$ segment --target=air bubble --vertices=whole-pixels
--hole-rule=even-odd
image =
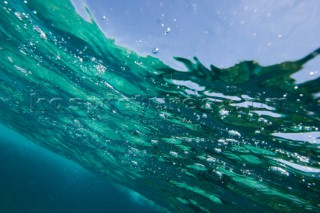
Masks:
[[[105,20],[106,20],[106,16],[103,16],[102,19]]]
[[[210,157],[206,159],[206,161],[212,163],[216,162],[216,159],[212,157]]]
[[[158,140],[151,140],[151,143],[155,145],[156,144],[158,144]]]
[[[17,18],[21,21],[22,21],[21,13],[20,12],[16,12],[14,13]]]
[[[170,151],[170,155],[174,157],[178,157],[178,153],[173,151]]]
[[[130,161],[133,163],[131,164],[138,165],[138,162],[136,161]]]
[[[159,52],[159,48],[156,47],[152,49],[152,53],[154,54],[157,54]]]
[[[241,137],[241,134],[237,131],[233,130],[229,130],[228,133],[233,136],[236,136]]]
[[[222,150],[219,148],[215,148],[215,150],[214,148],[215,152],[220,153]]]
[[[167,29],[166,27],[165,34],[168,34],[171,30],[171,28],[169,26]]]
[[[214,172],[218,175],[216,176],[219,176],[219,178],[222,178],[223,174],[221,172],[217,171]]]
[[[35,30],[40,34],[40,38],[45,39],[47,39],[47,36],[46,35],[38,26],[34,25],[33,28]]]

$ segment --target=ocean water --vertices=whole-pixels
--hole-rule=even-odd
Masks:
[[[90,212],[108,212],[112,213],[125,212],[143,212],[150,213],[162,212],[160,208],[137,193],[111,183],[102,180],[73,162],[51,152],[34,144],[24,137],[0,124],[1,137],[0,135],[0,158],[1,162],[0,171],[0,211],[6,213],[40,213],[45,212],[52,213],[81,212],[85,213]]]
[[[0,11],[0,71],[0,122],[40,146],[76,163],[88,172],[102,179],[125,187],[138,193],[161,207],[156,208],[164,212],[258,212],[320,212],[320,206],[320,154],[319,107],[320,77],[310,72],[307,80],[296,81],[292,76],[301,71],[306,64],[319,60],[319,48],[299,59],[262,67],[257,61],[243,61],[228,68],[220,68],[214,65],[204,66],[196,56],[192,58],[174,57],[186,70],[178,70],[161,61],[155,54],[144,57],[132,50],[118,45],[101,31],[93,18],[85,19],[76,12],[71,2],[59,0],[52,1],[29,0],[25,1],[2,1]],[[77,195],[79,190],[73,185],[68,193]],[[49,178],[50,172],[43,167],[46,175],[41,174],[42,179]],[[4,199],[8,204],[13,202],[8,196]],[[79,198],[80,202],[85,202],[85,198]],[[28,202],[20,198],[19,202]]]

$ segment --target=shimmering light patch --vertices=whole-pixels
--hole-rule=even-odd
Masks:
[[[189,81],[175,80],[173,78],[172,83],[173,83],[177,85],[179,85],[184,86],[197,91],[201,91],[205,90],[205,87],[198,85],[198,84],[188,80]]]
[[[320,168],[315,168],[302,165],[300,165],[296,163],[291,162],[281,159],[275,158],[273,159],[281,163],[285,163],[284,164],[289,166],[302,172],[309,173],[320,173]]]
[[[212,201],[219,204],[222,204],[221,200],[219,198],[212,194],[209,194],[204,190],[197,187],[193,187],[188,185],[184,183],[180,183],[175,181],[170,180],[170,184],[171,183],[181,188],[184,188],[191,191],[195,193],[203,196],[208,198]]]
[[[283,117],[283,115],[278,113],[276,113],[269,111],[251,111],[253,112],[259,115],[259,116],[263,115],[270,116],[276,118]]]
[[[200,171],[206,171],[207,170],[205,166],[202,164],[196,163],[192,165],[189,165],[186,167]]]
[[[280,174],[283,175],[289,176],[289,173],[284,169],[280,167],[272,166],[270,169],[275,172]]]
[[[291,140],[298,141],[302,141],[307,142],[313,144],[320,144],[320,132],[316,131],[318,132],[310,132],[292,133],[274,133],[271,135],[278,137]]]
[[[228,99],[236,101],[240,101],[242,99],[236,96],[231,96],[225,95],[221,93],[220,93],[205,91],[204,94],[211,97],[215,97]]]
[[[231,106],[242,107],[248,108],[250,107],[264,109],[270,110],[272,110],[270,111],[275,110],[275,108],[267,105],[267,104],[256,102],[252,102],[247,101],[239,103],[234,103],[230,104]]]

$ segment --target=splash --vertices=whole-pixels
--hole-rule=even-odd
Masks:
[[[174,59],[184,64],[188,71],[175,70],[153,56],[142,57],[133,51],[116,45],[114,41],[107,38],[92,19],[85,20],[78,15],[70,2],[60,0],[50,1],[29,0],[22,2],[1,1],[0,50],[1,54],[0,71],[0,121],[38,144],[78,163],[96,174],[132,189],[167,209],[176,212],[249,211],[320,211],[319,194],[320,165],[319,148],[319,102],[320,78],[297,84],[291,76],[303,68],[304,64],[311,60],[318,60],[319,48],[300,60],[264,67],[253,61],[244,61],[230,68],[220,69],[214,66],[206,67],[195,57],[191,60],[178,57]]]

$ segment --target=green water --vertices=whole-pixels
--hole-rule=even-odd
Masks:
[[[172,212],[252,211],[283,211],[287,212],[320,211],[319,194],[320,190],[319,101],[315,94],[320,93],[320,78],[297,85],[290,76],[302,69],[304,64],[311,60],[318,60],[319,48],[300,60],[264,67],[253,61],[244,61],[229,68],[205,67],[196,59],[175,58],[186,66],[187,71],[177,71],[152,56],[142,57],[130,49],[117,46],[113,40],[107,38],[94,21],[83,20],[75,11],[70,2],[59,0],[51,1],[30,0],[26,1],[2,1],[0,11],[0,70],[0,122],[22,134],[34,142],[78,163],[101,177],[123,185],[136,191]]]

